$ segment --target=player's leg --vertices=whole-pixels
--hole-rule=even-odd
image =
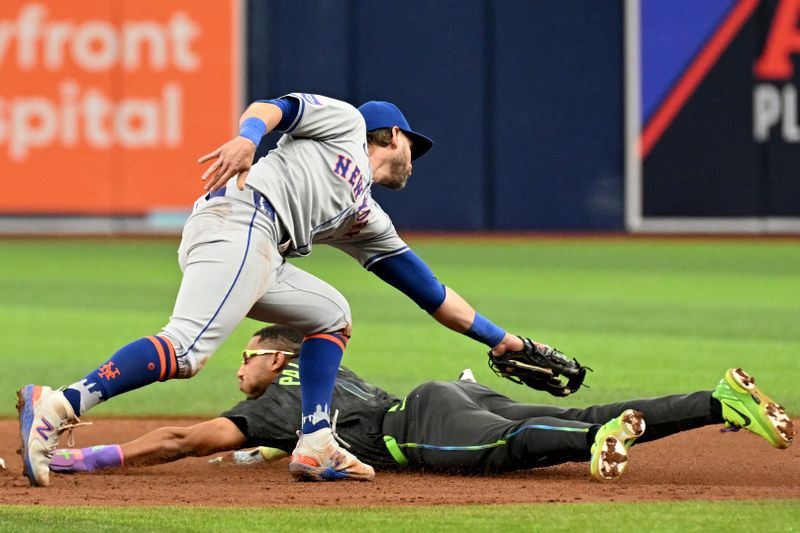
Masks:
[[[417,388],[400,404],[388,412],[384,420],[384,431],[387,437],[387,447],[398,462],[405,460],[412,464],[440,470],[473,473],[504,471],[552,465],[568,461],[588,461],[591,456],[591,449],[601,425],[550,417],[538,417],[525,420],[511,420],[485,409],[473,400],[463,387],[451,382],[429,382]]]
[[[112,397],[149,384],[174,378],[190,378],[200,371],[209,357],[241,321],[258,298],[266,291],[276,263],[280,261],[271,236],[264,228],[261,213],[245,204],[223,200],[206,206],[188,221],[179,253],[183,276],[170,320],[158,335],[137,340],[123,347],[97,369],[63,391],[78,416],[99,403]]]
[[[187,427],[160,427],[132,441],[119,445],[109,445],[95,446],[79,449],[59,449],[55,451],[53,459],[50,464],[51,471],[62,473],[89,472],[126,465],[131,466],[140,466],[161,464],[192,456],[200,457],[223,451],[238,449],[245,443],[245,437],[236,425],[227,418],[220,417]]]
[[[266,290],[278,259],[272,222],[252,206],[221,199],[206,205],[192,216],[185,226],[180,251],[180,259],[184,274],[172,317],[160,334],[137,340],[123,347],[97,368],[62,392],[41,386],[29,385],[20,390],[18,406],[20,413],[22,452],[26,474],[34,485],[47,485],[49,481],[49,459],[58,442],[59,433],[88,409],[112,397],[157,381],[191,377],[199,370],[211,354],[239,323],[257,298]]]
[[[616,417],[626,410],[631,409],[642,412],[647,424],[647,431],[635,442],[640,443],[659,439],[680,432],[720,423],[719,411],[714,409],[714,402],[709,391],[699,391],[695,393],[671,395],[655,398],[631,400],[582,408],[568,409],[562,413],[554,415],[576,420],[595,422]]]
[[[258,320],[294,327],[306,335],[300,349],[299,368],[301,385],[302,421],[302,436],[293,454],[290,470],[295,478],[303,480],[335,480],[339,479],[370,480],[374,478],[374,470],[338,445],[331,431],[331,402],[337,371],[350,336],[351,320],[349,305],[341,294],[325,282],[285,262],[279,269],[274,283],[269,290],[254,306],[248,316]]]
[[[508,418],[519,419],[536,416],[547,416],[596,423],[615,417],[627,409],[632,409],[642,412],[647,423],[647,432],[635,442],[640,443],[655,440],[683,431],[724,423],[729,426],[742,427],[760,436],[776,448],[786,448],[792,441],[796,432],[793,423],[782,406],[772,400],[756,387],[754,380],[740,369],[729,369],[714,391],[703,391],[645,399],[630,400],[584,408],[563,408],[546,405],[521,404],[480,385],[463,385],[471,391],[472,398],[490,410]]]
[[[534,417],[550,417],[580,421],[593,424],[602,424],[618,416],[625,411],[631,409],[641,412],[647,424],[647,432],[635,442],[645,442],[683,431],[723,422],[709,390],[688,394],[672,395],[648,399],[640,399],[593,406],[585,408],[566,408],[550,405],[528,404],[516,402],[507,397],[481,385],[467,383],[459,385],[467,390],[471,398],[485,408],[501,416],[516,420],[523,420]]]

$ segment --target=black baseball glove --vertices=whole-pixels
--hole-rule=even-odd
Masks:
[[[489,366],[498,375],[519,384],[524,384],[534,389],[548,392],[555,396],[564,397],[576,392],[582,385],[587,371],[592,369],[583,366],[574,358],[570,359],[558,350],[547,345],[534,342],[527,338],[520,337],[524,345],[521,351],[507,352],[499,356],[493,356],[489,351]]]

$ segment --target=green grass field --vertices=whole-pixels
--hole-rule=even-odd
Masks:
[[[13,506],[0,508],[0,531],[37,532],[47,529],[62,531],[191,531],[195,532],[242,531],[320,532],[337,531],[356,532],[389,531],[418,533],[422,531],[506,531],[589,532],[649,531],[670,532],[746,530],[750,531],[795,532],[800,530],[800,503],[790,500],[765,502],[737,502],[733,501],[623,504],[617,503],[591,504],[545,504],[510,506],[472,506],[400,507],[377,509],[352,508],[348,509],[320,508],[311,511],[306,508],[202,508],[174,507],[106,508],[92,507],[52,508]]]
[[[800,240],[662,240],[542,239],[498,241],[441,238],[410,241],[446,285],[454,287],[486,316],[508,329],[554,345],[596,370],[586,381],[591,387],[561,403],[575,405],[712,388],[729,366],[741,366],[757,377],[761,386],[797,417],[800,410]],[[4,340],[0,355],[1,416],[14,416],[14,390],[28,382],[64,386],[84,376],[125,342],[157,332],[169,316],[180,279],[175,253],[177,241],[0,240],[0,315]],[[401,396],[426,379],[454,379],[463,367],[472,367],[478,380],[520,400],[534,402],[558,401],[495,377],[487,367],[484,347],[440,327],[415,305],[336,250],[318,247],[312,257],[294,262],[337,287],[351,301],[355,332],[343,362],[374,383]],[[215,415],[240,399],[234,376],[241,349],[258,324],[249,320],[242,324],[195,379],[157,384],[115,399],[93,410],[91,415]],[[603,506],[604,516],[610,508],[633,528],[642,527],[635,517],[648,516],[647,527],[658,531],[721,529],[730,516],[747,515],[774,531],[797,531],[799,501],[786,502],[646,504]],[[323,511],[319,529],[334,529],[339,522],[351,530],[385,528],[408,530],[431,525],[437,529],[462,528],[466,519],[470,529],[527,529],[511,508],[477,506],[458,508]],[[52,509],[44,511],[25,506],[0,508],[0,530],[10,521],[23,529],[45,523],[93,524],[102,518],[96,509]],[[575,524],[592,524],[600,508],[590,505],[525,506],[524,511],[534,525],[553,520],[554,530],[573,529]],[[181,516],[217,530],[234,522],[230,510],[189,509],[174,513],[159,529],[183,530]],[[118,529],[149,529],[154,516],[164,511],[119,509],[112,513]],[[299,510],[252,510],[251,514],[269,513],[296,531]],[[239,519],[233,529],[247,529]]]
[[[729,366],[742,366],[757,377],[761,385],[796,415],[800,414],[800,391],[796,386],[800,367],[800,241],[740,241],[542,240],[497,242],[442,239],[411,242],[444,283],[455,288],[483,313],[505,328],[553,344],[595,370],[586,381],[592,387],[565,401],[573,405],[711,388]],[[13,390],[29,382],[60,386],[78,380],[128,341],[157,332],[168,319],[180,279],[174,241],[35,241],[0,240],[0,314],[4,335],[0,389],[8,391],[9,400],[0,404],[0,417],[14,414]],[[354,334],[343,363],[392,393],[403,394],[427,379],[454,379],[463,367],[472,367],[479,380],[524,401],[552,401],[547,397],[495,377],[486,366],[485,349],[469,339],[442,328],[404,296],[383,283],[340,252],[320,246],[311,257],[294,263],[335,285],[350,301],[354,318]],[[259,324],[247,319],[195,379],[154,385],[115,399],[92,412],[96,415],[216,414],[239,399],[234,376],[241,348]]]

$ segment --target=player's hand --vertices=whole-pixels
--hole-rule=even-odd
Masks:
[[[240,190],[244,190],[246,178],[252,165],[253,159],[257,148],[253,142],[245,137],[238,136],[224,144],[214,151],[204,155],[197,160],[199,164],[215,159],[214,163],[210,165],[202,175],[201,180],[205,181],[204,189],[210,192],[218,190],[233,176],[237,176],[237,185]]]
[[[536,390],[544,391],[558,397],[565,397],[582,388],[587,371],[592,369],[583,366],[574,358],[569,358],[556,349],[544,344],[533,341],[527,338],[517,337],[520,343],[512,343],[507,334],[503,341],[490,351],[489,367],[499,376],[519,384],[523,384]],[[513,347],[522,344],[522,349],[518,350]]]
[[[261,446],[250,450],[240,450],[234,451],[229,454],[218,456],[207,461],[212,464],[221,464],[225,462],[227,456],[235,465],[247,465],[251,464],[276,461],[290,455],[283,450]]]
[[[491,349],[491,356],[500,356],[507,352],[515,352],[523,350],[524,344],[522,340],[518,336],[507,333],[506,334],[502,341],[496,346]]]

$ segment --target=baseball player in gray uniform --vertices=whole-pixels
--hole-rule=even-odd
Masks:
[[[370,195],[373,183],[400,190],[411,175],[412,161],[424,155],[434,144],[428,137],[414,131],[399,109],[389,102],[367,102],[359,108],[324,96],[295,93],[277,99],[252,103],[241,117],[239,135],[199,159],[199,163],[212,162],[202,176],[207,193],[198,200],[184,228],[178,254],[183,277],[171,318],[159,334],[141,338],[121,348],[96,369],[63,390],[30,384],[17,391],[24,470],[32,485],[49,485],[49,463],[61,432],[74,427],[83,413],[104,400],[154,382],[194,376],[245,316],[296,328],[305,335],[299,358],[303,428],[288,469],[299,480],[373,479],[373,469],[339,446],[330,429],[330,404],[337,371],[351,331],[351,313],[346,299],[330,285],[284,261],[286,257],[308,256],[314,243],[329,244],[347,252],[365,268],[407,295],[441,324],[487,345],[495,355],[523,349],[522,340],[497,326],[477,312],[453,290],[439,282],[427,265],[400,239],[389,218]],[[276,148],[253,165],[255,150],[263,135],[273,129],[284,133]]]

